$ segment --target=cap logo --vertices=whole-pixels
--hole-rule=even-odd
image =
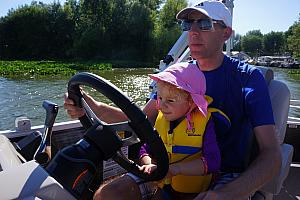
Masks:
[[[196,7],[200,7],[205,5],[202,3],[204,2],[200,3],[194,6]]]

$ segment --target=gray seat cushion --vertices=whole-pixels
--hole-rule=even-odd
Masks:
[[[274,74],[273,70],[272,70],[269,68],[261,66],[256,66],[256,68],[258,68],[260,70],[264,77],[267,84],[268,86],[270,82],[270,81],[274,79]]]
[[[269,88],[269,92],[271,100],[274,118],[275,124],[275,128],[279,144],[281,144],[282,162],[281,168],[278,174],[270,181],[261,188],[261,190],[263,193],[271,196],[280,192],[283,182],[286,178],[289,172],[290,165],[292,161],[293,151],[293,147],[288,144],[283,144],[284,139],[286,131],[289,107],[290,96],[290,92],[287,86],[282,82],[277,80],[273,80],[274,76],[272,70],[264,68],[259,68],[265,76]]]

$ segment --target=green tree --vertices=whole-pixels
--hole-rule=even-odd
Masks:
[[[0,24],[0,34],[1,42],[0,50],[2,58],[31,59],[60,58],[64,58],[68,56],[67,52],[73,42],[73,37],[74,25],[59,3],[53,3],[48,5],[41,3],[32,2],[32,4],[22,6],[15,10],[10,10],[7,16],[1,19]]]
[[[139,2],[143,5],[144,5],[151,10],[155,11],[155,10],[159,9],[159,7],[163,1],[164,0],[139,0]]]
[[[81,28],[85,29],[88,28],[98,26],[106,27],[110,24],[111,14],[111,1],[103,0],[81,0],[80,3],[80,16]]]
[[[248,35],[252,35],[260,37],[263,37],[263,35],[260,30],[251,30],[253,31],[249,31],[245,34]]]
[[[118,58],[124,53],[122,52],[127,46],[128,40],[126,36],[128,32],[129,31],[127,21],[128,23],[129,11],[129,6],[126,0],[115,0],[113,1],[112,2],[112,10],[111,23],[107,28],[110,35],[112,45],[111,46],[111,50],[112,58]],[[122,51],[119,50],[122,49]]]
[[[69,17],[74,23],[76,27],[78,27],[78,23],[80,18],[80,2],[76,0],[67,0],[64,5],[63,8],[66,13]]]
[[[263,40],[263,42],[264,52],[269,55],[282,55],[280,54],[284,53],[284,36],[283,32],[273,32],[273,31],[269,33],[264,35]]]
[[[177,13],[182,9],[187,6],[187,1],[185,0],[167,0],[162,8],[159,13],[155,24],[155,42],[153,48],[154,59],[158,61],[159,60],[163,58],[168,52],[174,43],[179,37],[182,33],[182,32],[179,25],[177,20],[176,19],[176,13]]]
[[[249,31],[246,35],[242,37],[241,44],[242,50],[248,54],[253,57],[255,56],[259,56],[261,52],[262,48],[263,36],[259,30],[252,30],[254,31]]]
[[[76,33],[76,39],[74,43],[74,52],[77,57],[92,59],[91,58],[127,60],[152,60],[149,53],[153,38],[152,34],[154,29],[153,14],[157,11],[152,8],[156,8],[159,1],[155,0],[150,1],[134,0],[114,0],[110,1],[102,0],[82,0],[80,3],[80,16],[78,26]]]
[[[128,27],[128,31],[125,36],[127,39],[127,43],[128,45],[126,50],[127,54],[126,56],[133,59],[140,60],[140,61],[149,59],[149,48],[152,42],[152,34],[154,26],[151,16],[151,9],[144,4],[138,1],[134,1],[129,4],[129,13],[127,23]]]
[[[79,3],[79,16],[75,35],[74,46],[72,50],[73,53],[76,58],[87,59],[103,58],[107,58],[110,52],[110,36],[107,31],[107,27],[111,24],[111,7],[112,1],[100,0],[80,0]]]
[[[295,22],[293,26],[292,24],[292,27],[290,27],[290,33],[287,38],[287,44],[288,48],[292,53],[292,55],[296,58],[300,58],[300,16],[298,22]]]
[[[158,62],[170,49],[181,33],[175,16],[178,11],[187,5],[186,0],[113,0],[109,1],[105,0],[66,0],[64,7],[58,3],[46,4],[34,2],[29,5],[24,5],[15,10],[12,9],[7,16],[0,19],[0,57],[8,59],[61,59],[66,58],[85,59],[103,59],[132,60],[152,62]]]

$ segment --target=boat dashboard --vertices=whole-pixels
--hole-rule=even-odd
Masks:
[[[75,199],[68,191],[64,189],[62,185],[49,175],[43,167],[33,160],[24,163],[24,158],[17,152],[13,145],[7,137],[3,135],[0,135],[0,177],[1,199],[47,199],[51,200],[58,199]]]
[[[0,177],[1,199],[45,199],[49,200],[56,199],[77,199],[45,170],[45,166],[41,165],[33,159],[27,159],[20,154],[18,145],[25,138],[34,133],[42,132],[44,127],[42,126],[33,126],[28,129],[18,125],[15,130],[0,131]],[[65,122],[55,123],[53,127],[53,131],[51,141],[51,155],[54,156],[60,150],[69,145],[74,144],[82,138],[85,132],[81,124],[78,120]],[[127,172],[111,159],[103,162],[102,166],[98,166],[99,172],[101,171],[101,179],[105,180],[112,177]],[[122,147],[122,151],[127,157],[128,153],[128,147]],[[30,147],[30,150],[36,149],[36,145],[35,147]],[[21,122],[19,124],[24,125]]]

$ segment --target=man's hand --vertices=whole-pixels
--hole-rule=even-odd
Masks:
[[[83,116],[85,113],[84,109],[79,107],[75,105],[74,101],[68,97],[68,93],[65,93],[64,98],[64,107],[66,110],[66,111],[68,114],[72,119],[76,119]]]

